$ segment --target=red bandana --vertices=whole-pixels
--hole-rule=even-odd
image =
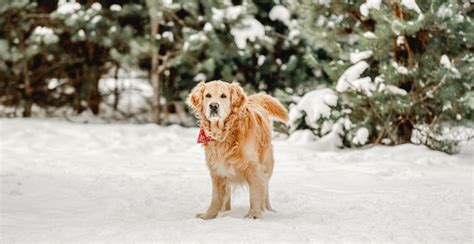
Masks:
[[[211,137],[206,135],[203,129],[200,129],[199,135],[197,139],[197,143],[200,143],[205,145],[206,144],[213,139]]]

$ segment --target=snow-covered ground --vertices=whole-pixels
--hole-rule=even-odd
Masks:
[[[243,219],[248,207],[247,193],[245,189],[234,190],[233,210],[220,215],[217,219],[206,221],[195,218],[195,214],[205,211],[210,200],[211,186],[201,147],[195,143],[198,132],[197,128],[161,127],[153,125],[105,124],[81,124],[52,120],[0,119],[0,168],[1,191],[0,242],[130,242],[203,242],[244,241],[257,242],[288,241],[311,242],[374,242],[473,243],[473,143],[465,145],[460,154],[452,156],[430,150],[422,146],[406,145],[394,147],[377,147],[355,150],[322,151],[317,149],[317,145],[291,142],[280,139],[275,141],[276,167],[270,185],[270,196],[277,213],[266,213],[261,220]]]

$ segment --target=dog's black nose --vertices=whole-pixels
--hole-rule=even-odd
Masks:
[[[210,103],[209,106],[212,112],[213,111],[217,111],[219,107],[219,104],[217,103]]]

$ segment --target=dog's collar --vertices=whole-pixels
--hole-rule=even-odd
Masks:
[[[207,136],[204,130],[201,128],[197,139],[197,143],[200,144],[206,145],[209,141],[213,140],[211,136]]]

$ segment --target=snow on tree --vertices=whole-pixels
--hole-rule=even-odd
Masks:
[[[442,127],[463,124],[473,119],[472,64],[473,39],[467,34],[473,32],[473,24],[470,16],[472,9],[468,3],[463,4],[458,1],[436,1],[430,2],[410,0],[393,0],[389,1],[368,0],[358,6],[347,3],[304,1],[300,7],[306,11],[300,23],[304,30],[302,34],[314,47],[322,49],[307,59],[316,70],[321,70],[333,80],[338,98],[338,105],[332,107],[332,114],[316,121],[320,126],[327,121],[346,124],[340,136],[346,146],[359,146],[368,143],[400,144],[409,142],[422,143],[430,147],[450,153],[456,152],[455,142],[448,140],[444,141],[438,136],[428,137],[421,141],[413,138],[422,127],[430,135],[436,135]]]
[[[1,95],[6,97],[1,104],[8,106],[23,106],[23,116],[30,116],[32,104],[45,108],[52,107],[71,106],[79,113],[87,109],[97,114],[101,105],[103,96],[98,89],[100,78],[112,68],[135,62],[137,56],[144,52],[146,45],[141,45],[140,36],[134,37],[138,28],[123,21],[128,18],[140,18],[141,6],[134,4],[127,4],[120,7],[115,6],[113,11],[98,2],[87,4],[81,4],[75,1],[59,0],[61,1],[16,1],[0,6],[0,13],[0,46],[4,46],[10,55],[1,55],[0,60],[0,84],[8,89],[3,90]]]

